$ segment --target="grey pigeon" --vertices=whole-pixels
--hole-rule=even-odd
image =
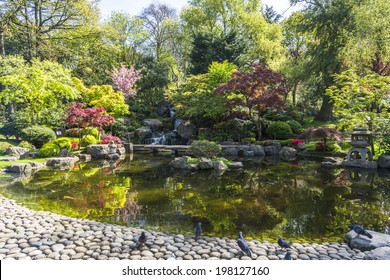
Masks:
[[[197,240],[201,237],[202,231],[202,223],[200,222],[198,222],[198,224],[196,228],[195,229],[195,240]]]
[[[251,252],[249,248],[247,243],[242,234],[242,232],[239,232],[239,237],[238,235],[237,243],[240,248],[247,256],[252,257]]]
[[[371,239],[372,239],[372,235],[365,230],[364,229],[364,228],[360,226],[355,224],[350,224],[352,225],[347,226],[356,233],[357,233],[357,236],[355,237],[360,237],[360,235],[366,236],[367,237]]]
[[[138,248],[139,248],[145,243],[147,239],[145,233],[146,232],[142,232],[138,239]]]
[[[285,260],[292,260],[291,253],[292,252],[287,252],[284,258],[282,259]]]
[[[285,248],[288,249],[286,248],[291,248],[291,245],[280,237],[279,235],[278,237],[278,244],[281,248]]]

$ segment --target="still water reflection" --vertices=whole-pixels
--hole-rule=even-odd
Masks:
[[[114,164],[106,162],[92,163],[79,163],[69,172],[42,170],[30,178],[11,182],[11,178],[1,180],[0,194],[11,198],[32,209],[49,211],[73,217],[78,217],[174,233],[192,234],[197,221],[202,221],[205,235],[236,237],[238,231],[243,231],[245,236],[274,242],[277,235],[282,235],[293,241],[340,241],[348,229],[346,225],[350,223],[358,223],[377,231],[383,231],[389,219],[390,203],[390,174],[384,172],[335,169],[323,169],[318,163],[303,160],[290,163],[263,160],[244,162],[244,170],[227,170],[223,174],[207,171],[190,172],[173,170],[169,167],[170,158],[147,155],[137,155]]]

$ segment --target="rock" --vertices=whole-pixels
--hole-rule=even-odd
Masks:
[[[163,124],[160,120],[156,119],[145,119],[144,121],[143,119],[142,125],[145,127],[149,127],[153,132],[158,131],[159,131],[163,128]]]
[[[51,248],[53,252],[59,252],[65,249],[65,246],[62,244],[56,244],[51,247]]]
[[[187,162],[189,158],[185,156],[177,158],[175,158],[170,164],[173,168],[178,169],[188,169],[188,165]]]
[[[255,155],[254,151],[249,150],[249,148],[247,149],[242,149],[238,151],[238,155],[242,157],[254,157]]]
[[[366,255],[365,259],[370,260],[390,260],[390,247],[379,247],[381,248],[377,248],[366,253]]]
[[[199,165],[199,169],[205,170],[209,169],[213,169],[213,163],[211,159],[205,158],[201,158],[201,159],[198,165]]]
[[[164,101],[160,101],[157,105],[157,112],[159,116],[167,116],[171,117],[170,115],[171,105],[169,101],[163,100]]]
[[[99,159],[105,159],[106,157],[109,153],[109,148],[107,144],[97,144],[95,145],[91,145],[87,146],[87,152],[92,158]]]
[[[80,159],[77,157],[62,157],[60,158],[51,158],[47,160],[46,165],[53,168],[62,170],[69,169],[73,168],[74,164]]]
[[[322,161],[323,162],[327,162],[334,163],[338,162],[338,159],[337,159],[333,157],[324,157]]]
[[[265,156],[265,151],[263,147],[259,145],[251,145],[249,148],[249,150],[254,152],[254,156],[261,156],[259,157]]]
[[[6,153],[12,155],[16,156],[18,159],[21,158],[26,158],[26,154],[30,153],[28,148],[16,147],[9,147],[6,149]]]
[[[236,156],[238,155],[238,151],[237,147],[227,147],[222,149],[222,155],[225,156]]]
[[[266,146],[264,147],[265,155],[270,156],[278,155],[279,153],[279,151],[277,147],[272,145],[270,146]]]
[[[123,147],[118,147],[116,151],[117,154],[121,155],[125,155],[126,153],[126,148],[122,146]]]
[[[177,132],[180,137],[184,139],[192,139],[194,135],[195,137],[196,132],[196,128],[195,125],[193,125],[191,121],[184,121],[182,122],[181,122],[177,129]]]
[[[32,168],[30,164],[14,164],[10,166],[9,166],[7,170],[7,171],[11,173],[24,174],[30,174],[32,172]]]
[[[287,161],[291,161],[295,160],[297,151],[296,149],[289,147],[284,147],[280,150],[279,154],[280,158]]]
[[[390,155],[380,155],[377,162],[379,167],[382,168],[390,168]]]
[[[0,161],[16,161],[18,158],[15,156],[3,156],[5,157],[0,157]]]
[[[116,160],[120,159],[120,155],[116,153],[112,153],[114,154],[108,154],[106,157],[106,159],[111,160]]]
[[[86,162],[91,161],[92,157],[90,154],[79,154],[78,156],[80,161]]]
[[[63,149],[61,149],[57,156],[58,157],[66,157],[70,156],[69,150],[65,148]]]
[[[152,136],[152,131],[150,127],[146,126],[139,127],[141,128],[136,129],[135,133],[136,135],[139,139],[141,142],[144,139],[148,138]]]
[[[347,233],[345,237],[345,240],[349,245],[353,250],[355,248],[360,250],[361,251],[370,251],[378,248],[385,247],[390,247],[390,235],[387,235],[380,233],[368,230],[367,230],[373,237],[374,238],[370,239],[364,236],[356,237],[358,235],[353,231],[351,231]]]
[[[38,170],[45,167],[46,165],[46,163],[32,162],[28,163],[30,164],[32,169],[34,170]]]
[[[227,166],[229,167],[227,168],[232,169],[241,169],[245,166],[243,166],[242,162],[233,162]]]
[[[222,171],[228,169],[228,166],[221,161],[213,161],[213,169],[218,171]]]

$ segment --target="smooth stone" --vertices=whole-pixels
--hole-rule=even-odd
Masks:
[[[233,253],[229,252],[224,252],[223,254],[222,252],[221,258],[224,259],[230,260],[231,259],[235,257],[235,255]]]

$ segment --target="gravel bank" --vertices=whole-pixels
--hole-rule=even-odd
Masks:
[[[238,247],[236,240],[226,238],[210,237],[203,237],[196,242],[193,236],[174,235],[151,231],[146,231],[147,241],[144,245],[138,248],[136,241],[142,230],[140,229],[108,224],[88,220],[76,219],[47,212],[29,210],[13,201],[0,196],[0,260],[13,259],[29,259],[38,260],[42,259],[65,260],[81,259],[112,260],[126,259],[139,260],[165,260],[169,259],[186,260],[211,259],[215,260],[220,259],[229,260],[234,259],[249,260],[250,258],[244,255]],[[364,259],[367,255],[357,249],[351,249],[346,243],[321,243],[303,244],[293,243],[291,251],[293,260],[341,260]],[[247,242],[252,252],[252,259],[263,260],[279,260],[284,258],[286,251],[279,248],[278,243],[260,242],[255,240]]]

